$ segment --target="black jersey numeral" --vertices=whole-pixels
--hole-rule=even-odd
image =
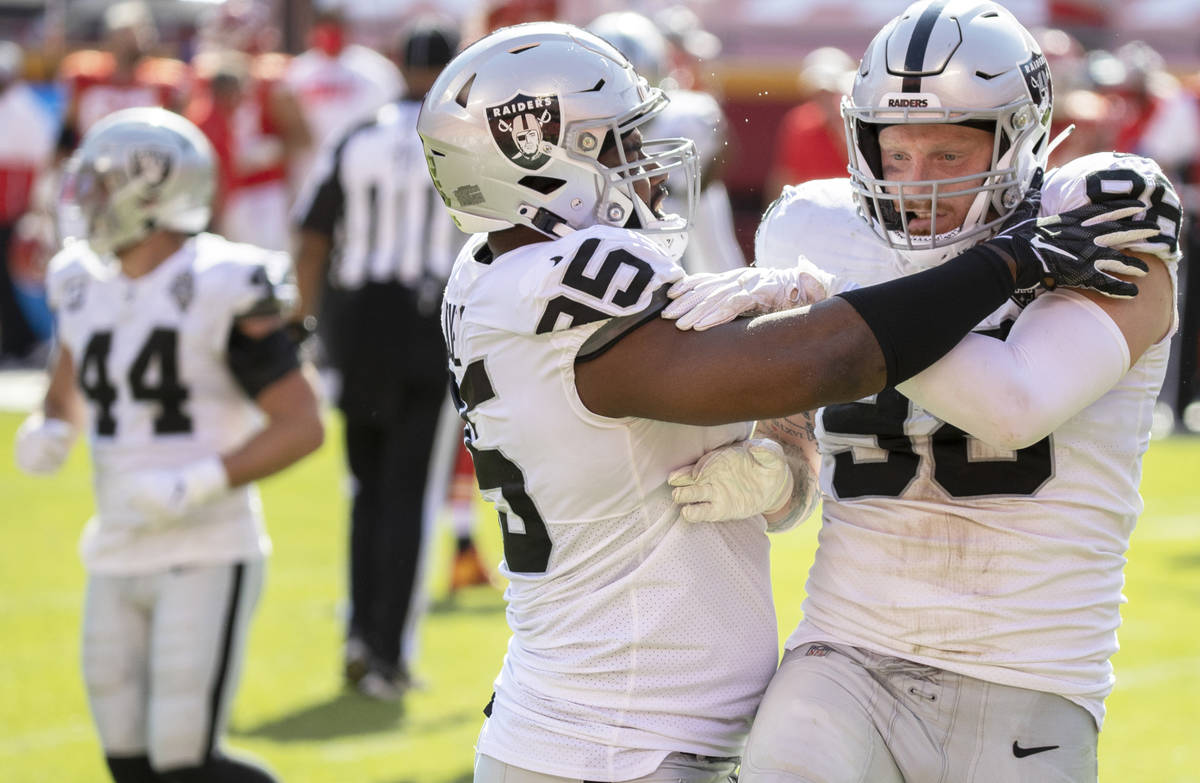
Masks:
[[[589,276],[585,270],[600,244],[600,239],[592,238],[584,241],[564,272],[562,281],[565,286],[601,302],[607,301],[618,307],[630,307],[638,302],[653,278],[653,268],[649,263],[622,249],[613,250],[607,255],[594,276]],[[550,300],[536,328],[536,333],[542,334],[555,330],[559,315],[566,314],[570,316],[570,326],[577,326],[603,319],[609,316],[592,306],[568,296],[559,295]],[[614,290],[613,281],[623,266],[634,270],[633,278],[625,288]]]
[[[880,392],[872,402],[858,402],[827,406],[823,412],[823,424],[827,432],[834,433],[873,436],[876,446],[886,452],[883,460],[857,461],[850,449],[833,454],[834,461],[833,486],[839,498],[850,498],[871,495],[899,497],[917,475],[919,460],[910,440],[902,430],[910,410],[910,401],[892,388]]]
[[[1181,202],[1169,180],[1161,174],[1156,174],[1153,180],[1148,181],[1143,175],[1130,169],[1115,169],[1091,172],[1085,179],[1086,192],[1090,203],[1101,204],[1115,200],[1132,198],[1148,201],[1147,217],[1156,221],[1162,226],[1164,222],[1173,227],[1146,241],[1166,245],[1170,253],[1177,253],[1182,217]]]
[[[917,475],[921,457],[915,452],[911,438],[904,434],[904,425],[911,408],[910,401],[894,389],[885,389],[871,403],[860,402],[827,406],[822,413],[824,427],[827,433],[870,436],[870,444],[886,452],[883,459],[857,461],[850,449],[834,453],[833,488],[838,498],[845,499],[871,496],[900,497]],[[930,436],[933,481],[952,497],[960,498],[1001,495],[1032,496],[1053,474],[1052,434],[1008,456],[989,459],[970,457],[968,433],[944,422]]]
[[[468,363],[460,384],[452,382],[452,394],[457,408],[465,423],[465,443],[472,456],[480,490],[497,509],[501,528],[506,563],[509,570],[518,573],[544,573],[547,568],[552,546],[546,525],[526,487],[525,477],[521,468],[499,449],[481,449],[475,446],[479,434],[470,415],[476,408],[497,396],[483,360],[479,359]]]
[[[192,421],[182,408],[190,395],[188,389],[180,383],[178,367],[178,333],[175,329],[155,328],[131,364],[127,379],[133,400],[157,402],[161,411],[154,421],[155,434],[178,434],[192,432]],[[96,435],[116,436],[118,424],[112,410],[119,394],[110,381],[107,366],[112,344],[112,331],[99,331],[91,336],[84,350],[78,373],[79,386],[87,398],[97,405]],[[151,384],[151,366],[157,369],[155,384]]]
[[[107,370],[107,358],[111,348],[112,334],[109,330],[92,334],[83,353],[78,370],[78,382],[83,394],[97,406],[95,419],[97,436],[115,436],[117,424],[112,410],[117,397],[117,390],[110,382]]]
[[[154,419],[155,434],[187,433],[192,431],[192,419],[183,411],[183,405],[190,396],[188,389],[179,382],[177,353],[178,333],[173,329],[155,328],[130,368],[129,377],[130,388],[134,399],[159,402],[161,414]],[[158,373],[157,385],[152,386],[147,383],[148,368],[157,363]]]

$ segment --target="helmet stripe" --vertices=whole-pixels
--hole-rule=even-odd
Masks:
[[[902,92],[909,93],[921,92],[921,79],[920,75],[924,69],[923,65],[930,37],[936,22],[946,4],[946,0],[937,0],[926,7],[917,21],[905,56],[905,73],[918,75],[905,75],[902,82]]]

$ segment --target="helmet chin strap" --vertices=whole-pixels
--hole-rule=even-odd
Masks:
[[[564,219],[542,207],[537,207],[522,202],[517,211],[518,215],[526,220],[537,231],[553,238],[560,238],[568,236],[575,231]]]
[[[1070,134],[1074,131],[1076,127],[1074,123],[1071,123],[1058,134],[1054,138],[1048,145],[1046,154],[1047,158],[1052,154],[1057,147],[1067,139]]]

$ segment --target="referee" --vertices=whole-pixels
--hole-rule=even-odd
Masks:
[[[344,416],[346,454],[354,481],[350,549],[351,612],[345,650],[346,680],[372,699],[398,700],[412,684],[409,666],[415,647],[415,626],[419,616],[421,550],[438,503],[437,492],[426,492],[427,479],[444,471],[429,469],[438,422],[447,394],[446,354],[440,327],[440,299],[454,259],[465,238],[451,222],[430,179],[416,127],[421,100],[458,48],[458,31],[429,23],[412,28],[398,43],[396,56],[408,88],[407,94],[323,150],[304,184],[292,216],[301,237],[296,259],[301,318],[322,314],[322,337],[341,380],[337,403]]]

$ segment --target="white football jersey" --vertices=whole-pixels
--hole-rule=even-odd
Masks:
[[[650,773],[672,750],[720,757],[739,754],[754,711],[777,661],[777,642],[769,579],[768,547],[763,517],[712,524],[686,523],[672,502],[666,480],[672,470],[694,462],[707,451],[750,436],[750,424],[698,427],[633,418],[610,419],[588,411],[576,393],[575,358],[598,354],[622,332],[656,316],[665,302],[665,287],[684,273],[650,241],[631,231],[599,226],[492,257],[478,235],[461,252],[447,287],[442,315],[455,386],[481,490],[499,513],[506,553],[500,570],[509,579],[507,619],[513,632],[477,750],[502,761],[547,774],[592,780],[624,780]]]
[[[201,233],[147,275],[132,279],[123,275],[115,261],[98,258],[83,242],[72,242],[51,261],[47,282],[49,299],[56,316],[59,342],[71,352],[79,386],[87,402],[87,432],[92,455],[96,513],[85,530],[80,550],[86,566],[94,573],[139,573],[183,563],[212,563],[265,555],[269,548],[257,493],[252,484],[234,488],[170,527],[137,530],[140,520],[120,495],[121,482],[113,480],[135,471],[180,466],[239,447],[262,426],[261,414],[234,378],[227,364],[227,343],[235,317],[276,296],[276,282],[287,268],[288,256]]]
[[[1116,651],[1124,555],[1142,504],[1139,491],[1141,457],[1148,445],[1151,413],[1166,370],[1170,334],[1143,354],[1116,386],[1038,443],[1014,452],[994,448],[922,409],[892,388],[854,403],[822,408],[816,427],[822,454],[823,520],[816,559],[809,575],[804,621],[788,641],[788,649],[810,641],[835,640],[1001,684],[1059,694],[1086,707],[1100,723],[1113,678],[1109,657]],[[768,212],[757,236],[758,262],[768,267],[796,264],[798,252],[835,277],[832,293],[899,277],[917,270],[877,240],[858,214],[848,180],[824,180],[789,188]],[[1178,261],[1179,201],[1154,162],[1135,156],[1097,153],[1048,173],[1043,189],[1042,214],[1065,212],[1108,194],[1130,194],[1143,200],[1164,229],[1159,238],[1132,248],[1161,257],[1175,280]],[[1028,301],[1016,296],[979,324],[976,331],[1002,340]]]

